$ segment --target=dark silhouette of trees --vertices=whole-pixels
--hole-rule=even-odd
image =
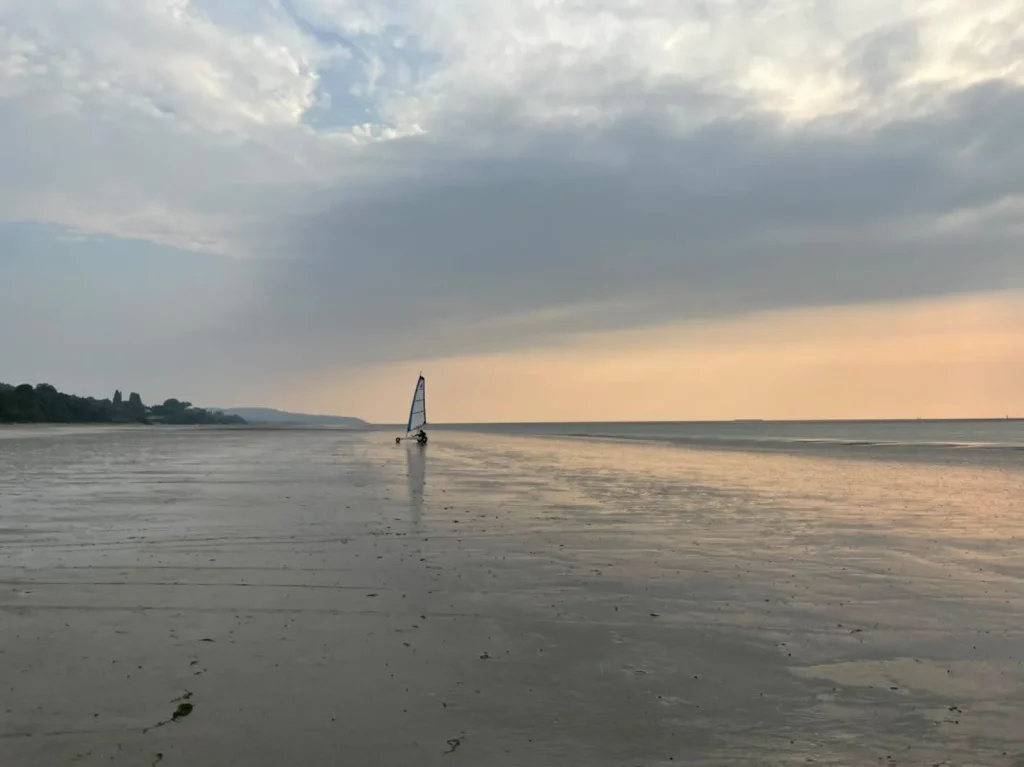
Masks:
[[[218,411],[209,411],[175,399],[168,399],[161,405],[147,408],[138,393],[132,391],[126,404],[120,390],[115,391],[113,399],[98,399],[61,393],[49,383],[41,383],[33,387],[30,383],[16,386],[0,383],[0,423],[131,423],[208,424],[240,424],[246,421],[238,415],[227,415]]]

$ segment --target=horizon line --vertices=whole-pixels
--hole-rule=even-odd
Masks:
[[[1015,422],[1024,421],[1024,416],[1005,416],[941,417],[857,418],[760,419],[756,418],[669,420],[582,420],[560,421],[462,421],[428,422],[429,427],[520,425],[526,426],[541,425],[623,424],[683,424],[766,423],[770,424],[819,423],[908,423],[927,422],[931,423],[1002,422],[1010,421]],[[400,423],[379,423],[359,419],[371,426],[380,427],[395,427],[404,425]]]

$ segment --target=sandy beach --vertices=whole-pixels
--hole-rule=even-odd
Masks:
[[[1024,765],[1024,554],[1024,468],[712,451],[587,440],[435,432],[427,448],[394,445],[391,433],[302,429],[140,428],[9,432],[0,452],[0,766],[405,765],[664,767],[668,765]]]

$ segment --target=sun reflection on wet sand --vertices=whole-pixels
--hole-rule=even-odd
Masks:
[[[0,763],[141,762],[157,753],[193,765],[323,763],[343,744],[353,763],[590,765],[783,763],[1006,764],[1021,756],[1014,723],[1024,717],[1024,567],[1018,550],[1024,529],[1024,472],[1020,468],[841,459],[803,454],[721,452],[587,440],[438,433],[425,450],[395,445],[388,434],[307,430],[154,430],[8,438],[0,452],[0,667],[12,704],[0,727]],[[195,707],[188,720],[150,731],[185,689]]]

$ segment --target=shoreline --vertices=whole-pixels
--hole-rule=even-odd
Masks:
[[[427,427],[443,434],[488,436],[494,438],[530,439],[620,445],[641,445],[686,451],[736,453],[755,455],[786,455],[872,462],[918,462],[951,465],[994,465],[1004,468],[1024,468],[1024,443],[977,443],[929,441],[894,441],[840,438],[729,435],[725,436],[617,434],[527,431],[530,425],[516,424],[517,429],[509,430],[432,425]],[[315,432],[345,434],[372,434],[389,433],[402,427],[370,425],[357,427],[329,424],[255,423],[240,424],[35,423],[31,424],[0,424],[0,438],[59,433],[76,434],[139,429],[162,431],[183,430],[246,432]]]

